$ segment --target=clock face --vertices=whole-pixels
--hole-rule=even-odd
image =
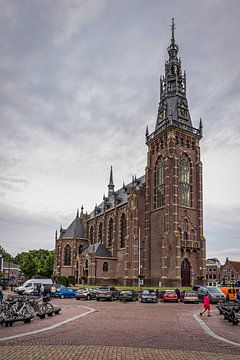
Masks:
[[[179,116],[185,118],[187,118],[188,114],[188,110],[183,108],[179,108]]]
[[[161,111],[159,115],[159,117],[161,120],[164,119],[164,111]]]

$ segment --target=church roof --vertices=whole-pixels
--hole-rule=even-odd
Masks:
[[[111,252],[107,249],[105,247],[102,243],[94,243],[96,244],[92,244],[84,251],[83,255],[85,256],[87,253],[94,254],[94,252],[96,256],[105,257],[112,257],[112,256]]]
[[[78,216],[78,212],[76,217],[66,230],[63,231],[63,233],[62,237],[65,238],[71,238],[75,237],[80,238],[84,238],[86,237],[85,232],[85,228],[83,220],[83,218]]]
[[[104,195],[103,201],[98,206],[97,204],[95,208],[96,209],[91,212],[89,217],[90,219],[94,217],[94,213],[96,211],[96,215],[102,214],[104,210],[107,210],[115,208],[115,207],[125,203],[128,201],[129,190],[132,185],[132,182],[126,185],[124,183],[123,186],[115,192],[109,193],[107,198]],[[135,186],[137,190],[145,183],[145,175],[142,176],[134,179],[134,186]]]

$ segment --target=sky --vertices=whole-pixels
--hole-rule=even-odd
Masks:
[[[164,72],[164,67],[171,36],[170,26],[171,18],[175,17],[176,27],[175,36],[182,62],[182,68],[187,73],[187,95],[193,126],[198,127],[201,116],[204,135],[201,143],[204,183],[204,230],[207,246],[207,257],[216,257],[223,263],[228,256],[230,260],[240,260],[240,186],[240,60],[240,2],[236,0],[171,1],[159,0],[37,0],[0,0],[0,213],[1,245],[13,255],[23,251],[40,248],[53,249],[56,229],[67,227],[76,216],[77,209],[84,205],[84,211],[91,212],[96,204],[102,201],[103,193],[107,194],[110,168],[112,164],[115,189],[131,181],[132,175],[140,176],[144,174],[147,159],[147,148],[145,144],[145,129],[147,124],[150,132],[154,131],[159,99],[159,78]]]

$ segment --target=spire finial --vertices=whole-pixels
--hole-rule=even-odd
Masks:
[[[174,31],[176,27],[174,22],[174,18],[172,18],[171,30],[172,32],[172,37],[171,41],[174,46],[175,44],[175,35]]]
[[[83,212],[84,208],[82,204],[81,209],[80,217],[83,217]]]
[[[77,213],[76,217],[79,217],[79,209],[77,209]]]
[[[110,172],[110,177],[108,187],[109,191],[108,189],[108,195],[109,195],[114,193],[114,189],[113,176],[113,172],[112,167],[111,165]]]

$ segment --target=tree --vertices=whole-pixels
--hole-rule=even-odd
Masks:
[[[28,277],[51,277],[53,271],[54,255],[54,251],[51,251],[43,249],[39,249],[37,250],[31,250],[28,252],[24,252],[17,254],[17,255],[14,260],[20,265],[20,268],[24,275]]]
[[[9,254],[0,244],[0,254],[2,254],[3,258],[3,260],[7,262],[8,260],[12,258],[11,254]]]

